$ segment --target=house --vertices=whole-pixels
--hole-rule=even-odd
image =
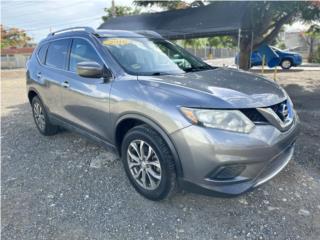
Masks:
[[[309,51],[310,46],[308,45],[311,43],[308,43],[304,32],[302,31],[293,31],[289,32],[285,32],[284,35],[284,42],[287,48],[293,51],[297,52],[302,55],[305,60],[308,57]],[[320,43],[317,39],[313,43],[313,49],[315,50]]]

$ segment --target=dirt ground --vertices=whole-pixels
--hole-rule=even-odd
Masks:
[[[287,90],[295,105],[302,123],[301,133],[297,141],[294,157],[285,170],[271,181],[249,193],[235,198],[223,198],[211,197],[184,192],[178,193],[168,200],[160,202],[148,201],[135,192],[129,183],[115,154],[71,132],[64,132],[51,137],[41,136],[37,131],[31,115],[31,109],[27,100],[24,76],[24,71],[2,71],[1,88],[1,230],[2,239],[68,239],[206,239],[319,239],[320,231],[320,71],[299,71],[279,72],[277,81]],[[273,77],[273,73],[267,73],[267,77]]]

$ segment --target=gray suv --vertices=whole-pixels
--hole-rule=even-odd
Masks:
[[[159,200],[168,196],[176,186],[193,191],[224,196],[234,196],[250,190],[271,179],[285,167],[293,155],[299,120],[289,96],[280,86],[264,77],[233,69],[212,67],[177,45],[152,32],[136,32],[108,30],[98,31],[85,27],[80,27],[53,32],[38,45],[27,65],[27,92],[36,126],[42,135],[52,135],[58,132],[60,128],[72,130],[114,149],[118,152],[129,180],[137,191],[148,199]]]

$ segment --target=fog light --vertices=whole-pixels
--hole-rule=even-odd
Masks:
[[[232,179],[238,176],[243,172],[246,167],[245,165],[241,165],[238,164],[234,165],[228,165],[221,167],[216,171],[212,174],[214,175],[210,177],[211,179],[222,180],[227,180]]]

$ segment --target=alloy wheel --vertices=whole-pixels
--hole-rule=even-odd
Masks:
[[[286,69],[290,68],[291,66],[291,62],[288,60],[284,60],[282,63],[282,67]]]
[[[146,142],[142,140],[133,140],[129,145],[127,152],[127,160],[129,169],[132,176],[137,183],[143,188],[149,190],[155,190],[159,185],[161,181],[161,167],[159,159],[153,148]]]
[[[33,108],[34,116],[36,123],[40,130],[44,131],[45,127],[45,117],[43,109],[41,105],[37,102],[35,102]]]

